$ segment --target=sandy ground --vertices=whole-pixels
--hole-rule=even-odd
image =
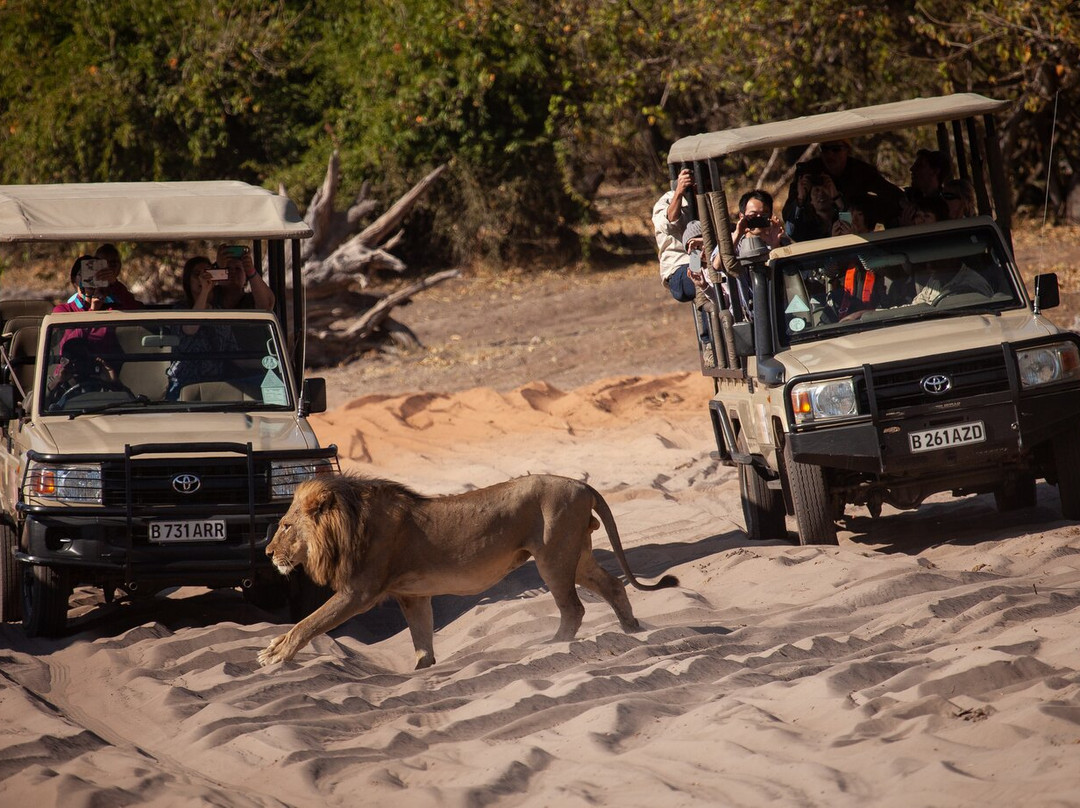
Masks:
[[[682,309],[661,296],[652,276],[623,271],[580,286],[570,277],[500,290],[463,281],[401,315],[427,345],[423,353],[329,370],[332,410],[314,419],[322,441],[338,444],[346,468],[401,480],[426,493],[455,493],[526,473],[552,472],[590,481],[610,502],[637,576],[676,574],[680,588],[628,594],[644,630],[625,635],[607,604],[584,592],[585,621],[575,641],[551,643],[559,613],[530,563],[481,596],[436,599],[436,666],[412,673],[412,646],[395,606],[382,607],[315,641],[291,662],[260,669],[255,654],[288,626],[285,613],[259,611],[234,591],[181,590],[149,600],[104,605],[89,589],[76,593],[68,637],[27,642],[17,625],[0,627],[0,805],[435,806],[721,805],[938,806],[1080,805],[1080,526],[1060,520],[1056,489],[1040,484],[1037,507],[999,516],[990,497],[937,498],[916,513],[888,510],[876,521],[863,509],[849,508],[837,548],[749,542],[743,530],[737,475],[710,459],[709,384],[697,374]],[[601,563],[618,569],[602,530],[593,539]],[[585,313],[573,310],[583,293],[598,295]],[[604,300],[612,314],[593,316]]]

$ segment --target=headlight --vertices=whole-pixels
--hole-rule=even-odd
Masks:
[[[100,465],[94,464],[64,466],[40,464],[31,462],[27,472],[24,488],[24,500],[31,501],[38,499],[50,499],[78,505],[89,504],[102,504],[102,474]]]
[[[824,381],[800,383],[793,386],[790,392],[792,406],[797,423],[808,423],[820,420],[845,417],[857,414],[858,408],[853,378],[848,377]]]
[[[335,462],[329,458],[313,460],[279,461],[271,461],[271,494],[273,498],[291,498],[299,484],[318,475],[332,473],[337,470]]]
[[[1073,342],[1051,344],[1030,349],[1017,351],[1017,355],[1021,384],[1025,388],[1080,378],[1080,351]]]

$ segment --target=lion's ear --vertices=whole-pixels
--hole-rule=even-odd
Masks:
[[[331,512],[334,508],[336,504],[335,492],[327,487],[321,487],[309,495],[303,503],[304,509],[309,516],[316,521],[321,517]]]

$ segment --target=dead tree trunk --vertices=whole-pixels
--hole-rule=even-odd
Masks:
[[[302,274],[307,292],[308,362],[312,367],[333,364],[349,359],[364,351],[390,345],[418,346],[419,342],[409,329],[389,316],[394,307],[408,302],[418,292],[460,274],[455,270],[440,272],[387,295],[363,292],[370,286],[372,276],[381,272],[405,272],[405,264],[388,251],[402,238],[402,222],[446,169],[445,163],[433,170],[381,215],[361,230],[361,223],[377,209],[377,203],[367,197],[370,186],[366,183],[346,211],[336,211],[334,205],[339,179],[339,159],[336,150],[331,156],[324,182],[312,198],[305,219],[315,233],[302,247]]]

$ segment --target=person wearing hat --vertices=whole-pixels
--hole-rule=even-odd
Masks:
[[[809,206],[811,201],[811,191],[815,179],[826,175],[831,179],[838,196],[834,201],[838,208],[844,209],[843,199],[871,196],[878,208],[874,215],[879,221],[894,222],[898,215],[903,194],[902,189],[885,179],[874,166],[851,155],[851,142],[845,138],[822,143],[819,156],[797,164],[795,177],[789,187],[787,199],[783,208],[783,220],[790,224],[798,220],[801,211]]]

